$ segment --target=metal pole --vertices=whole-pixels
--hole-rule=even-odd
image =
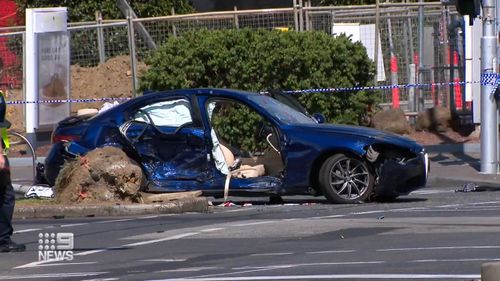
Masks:
[[[304,31],[304,23],[303,6],[303,0],[299,0],[299,31]]]
[[[494,85],[481,84],[481,134],[480,138],[481,150],[481,173],[493,174],[498,173],[497,153],[498,137],[497,107],[494,95]],[[496,59],[497,45],[495,33],[495,0],[482,0],[483,12],[483,35],[481,39],[481,69],[482,75],[493,74],[496,72]]]
[[[294,25],[295,31],[300,31],[299,28],[298,14],[297,5],[297,0],[293,0],[293,5],[294,21]]]
[[[309,9],[306,9],[305,14],[305,29],[306,31],[310,31],[311,29],[310,17],[310,13]],[[305,2],[305,6],[308,8],[311,7],[311,2],[308,0]]]
[[[172,33],[173,37],[177,37],[177,31],[175,23],[173,23],[172,26]],[[175,10],[172,6],[171,13],[173,17],[175,14]]]
[[[379,38],[380,15],[380,4],[379,0],[376,0],[376,9],[375,28],[375,35],[374,54],[375,72],[374,81],[374,85],[377,85],[378,79],[378,60]]]
[[[500,3],[497,3],[496,8],[496,34],[499,35],[500,33]],[[499,43],[498,45],[497,43],[497,55],[496,57],[498,66],[497,70],[500,69],[500,45],[500,41],[498,41]],[[500,38],[499,36],[499,39],[497,39],[500,40]]]
[[[131,61],[132,83],[132,93],[133,97],[135,97],[137,93],[138,86],[137,75],[137,66],[135,45],[135,41],[134,28],[132,14],[130,10],[127,16],[128,38],[129,42],[129,46]]]
[[[415,88],[411,86],[408,90],[408,101],[409,111],[411,112],[415,112],[416,110],[415,90]],[[415,84],[416,76],[415,64],[410,64],[408,65],[409,75],[409,84]],[[412,123],[414,123],[414,119],[416,118],[411,118]]]
[[[101,27],[98,27],[97,30],[98,48],[99,56],[99,60],[100,64],[106,63],[105,62],[105,51],[104,38],[103,31]],[[101,25],[102,23],[102,14],[100,11],[96,11],[95,16],[97,25]]]
[[[239,21],[237,11],[237,6],[234,6],[234,20],[235,28],[238,29],[239,29]]]
[[[420,84],[424,83],[423,69],[424,67],[423,63],[424,63],[423,57],[424,53],[424,5],[423,7],[424,0],[419,0],[420,4],[419,9],[418,15],[419,29],[418,33],[419,47],[418,78],[418,83]],[[417,111],[424,111],[424,97],[423,88],[419,87],[419,89],[417,97],[418,103],[417,107]]]

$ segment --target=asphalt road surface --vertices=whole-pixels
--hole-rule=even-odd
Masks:
[[[239,206],[227,207],[213,206],[210,213],[200,214],[161,215],[134,217],[28,220],[15,220],[15,241],[27,244],[27,252],[0,254],[0,280],[184,280],[442,280],[479,280],[481,263],[500,260],[500,192],[457,193],[450,187],[433,187],[416,192],[393,203],[374,203],[351,205],[333,205],[320,198],[306,197],[286,197],[284,205],[269,205],[264,198],[235,198]],[[73,258],[60,261],[40,261],[39,242],[46,243],[45,238],[39,239],[39,234],[73,233],[74,239]],[[222,201],[216,200],[213,204],[218,205]]]

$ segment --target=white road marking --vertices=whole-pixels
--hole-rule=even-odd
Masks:
[[[298,275],[276,276],[257,276],[235,277],[228,277],[190,278],[188,280],[200,281],[210,280],[215,281],[247,280],[301,280],[324,279],[328,280],[331,279],[347,279],[349,280],[360,279],[414,279],[471,279],[480,278],[481,276],[477,274],[333,274],[329,275]],[[186,280],[182,278],[180,279],[160,279],[163,280]]]
[[[97,264],[96,263],[98,262],[64,262],[60,263],[43,263],[30,267],[42,267],[59,266],[76,265]],[[48,261],[46,262],[50,262],[52,261]],[[17,267],[15,268],[19,268],[21,267]]]
[[[327,216],[322,217],[324,218],[340,218],[348,216],[346,215],[331,215]]]
[[[245,226],[250,226],[264,224],[275,223],[276,221],[272,220],[274,221],[260,221],[248,223],[234,224],[230,226],[238,227]]]
[[[385,262],[383,261],[369,261],[365,262],[332,262],[314,263],[292,264],[276,265],[264,267],[253,267],[233,268],[233,270],[237,270],[242,269],[241,271],[231,272],[219,274],[214,274],[202,276],[200,277],[211,277],[206,280],[214,280],[212,278],[216,276],[239,274],[254,272],[267,271],[278,269],[282,269],[289,268],[305,266],[312,266],[335,265],[344,265],[342,266],[348,265],[371,264],[380,264]]]
[[[39,267],[45,267],[52,266],[65,265],[84,264],[93,264],[97,262],[86,262],[74,263],[66,262],[60,263],[56,263],[54,262],[59,262],[62,260],[46,260],[44,261],[37,261],[26,264],[19,266],[13,268],[16,269],[28,268]]]
[[[224,228],[210,228],[208,229],[200,230],[200,232],[212,232],[226,229]]]
[[[249,256],[278,256],[287,255],[291,255],[294,253],[288,252],[284,252],[282,253],[262,253],[252,254]]]
[[[188,260],[186,259],[145,259],[147,260],[142,260],[140,261],[147,262],[182,262]]]
[[[200,233],[198,232],[190,232],[192,233],[187,233],[171,236],[153,240],[150,240],[138,242],[127,244],[117,247],[105,248],[92,250],[78,253],[74,254],[74,256],[85,256],[98,253],[109,251],[111,250],[122,249],[130,247],[140,246],[166,241],[179,239],[190,236],[195,235]]]
[[[432,194],[449,193],[455,193],[455,191],[453,190],[417,190],[419,191],[414,191],[410,193],[413,195],[423,195]]]
[[[148,216],[140,217],[140,219],[148,219],[157,218],[161,216],[159,215],[152,215]]]
[[[219,267],[190,267],[186,268],[182,268],[169,270],[165,270],[157,271],[159,273],[176,272],[196,272],[204,270],[209,270],[222,269]]]
[[[34,274],[12,275],[3,275],[5,276],[0,275],[0,280],[10,280],[27,279],[31,279],[52,278],[50,279],[57,278],[79,277],[80,277],[101,275],[109,272],[75,272],[73,273],[60,273],[38,274]]]
[[[488,202],[479,202],[467,203],[470,205],[479,205],[492,204],[496,204],[500,203],[500,201],[490,201]]]
[[[166,241],[179,239],[199,234],[199,232],[191,232],[189,233],[185,233],[162,238],[153,240],[137,242],[124,245],[121,247],[130,247],[141,246],[155,243],[162,242]]]
[[[134,218],[129,218],[127,219],[121,219],[109,220],[93,222],[94,223],[103,224],[107,223],[122,222],[134,220],[137,220]],[[140,219],[142,218],[137,218]]]
[[[68,224],[60,225],[60,227],[68,227],[81,226],[91,224],[89,223],[75,223],[71,224]]]
[[[500,249],[500,246],[487,245],[485,246],[451,246],[431,247],[426,247],[406,248],[396,248],[378,249],[375,251],[380,252],[401,251],[405,251],[426,250],[445,250],[466,249]]]
[[[472,258],[468,259],[436,259],[418,260],[414,260],[409,262],[420,263],[424,263],[433,262],[431,263],[438,262],[468,262],[487,261],[499,261],[500,259],[500,258]]]
[[[327,251],[318,251],[310,252],[306,252],[306,254],[322,254],[339,253],[352,253],[357,251],[355,250],[331,250]]]
[[[13,233],[16,234],[30,232],[43,230],[39,228],[34,228],[32,229],[27,229],[14,231]]]
[[[85,279],[81,281],[107,281],[120,280],[120,278],[100,278],[98,279]]]
[[[74,256],[84,256],[97,253],[113,250],[127,249],[126,248],[125,246],[120,246],[118,247],[110,247],[98,249],[92,250],[76,253],[75,252]]]

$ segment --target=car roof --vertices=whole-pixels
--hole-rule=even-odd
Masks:
[[[237,96],[244,97],[250,95],[259,95],[259,93],[233,89],[209,88],[196,88],[194,89],[177,89],[173,90],[155,91],[144,91],[142,98],[138,97],[142,99],[146,98],[152,94],[171,95],[183,95],[187,96],[196,95],[202,95],[225,96]]]

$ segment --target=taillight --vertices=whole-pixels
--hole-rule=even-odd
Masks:
[[[54,134],[51,140],[53,145],[54,144],[60,142],[68,142],[78,140],[80,139],[80,136],[74,135],[68,135]]]

